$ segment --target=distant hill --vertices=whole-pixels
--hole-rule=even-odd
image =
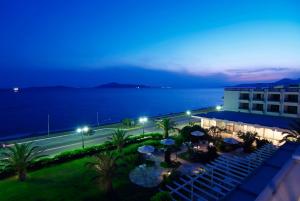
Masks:
[[[236,85],[233,87],[255,87],[259,88],[264,87],[272,87],[281,86],[285,86],[300,85],[300,78],[296,79],[292,79],[284,78],[286,79],[282,79],[278,81],[270,83],[258,83],[242,84]]]
[[[123,84],[114,82],[110,82],[112,83],[103,84],[96,87],[97,88],[157,88],[155,87],[145,85],[133,84]]]

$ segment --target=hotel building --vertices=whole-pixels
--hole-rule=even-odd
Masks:
[[[222,111],[210,112],[205,114],[201,114],[194,116],[201,119],[201,126],[204,128],[208,128],[212,126],[216,126],[227,129],[227,133],[235,137],[238,131],[248,132],[246,131],[257,132],[259,137],[269,140],[276,143],[283,138],[282,133],[287,131],[290,127],[290,125],[296,118],[300,118],[300,86],[278,86],[276,87],[263,88],[253,87],[245,88],[233,87],[224,89],[224,105]]]

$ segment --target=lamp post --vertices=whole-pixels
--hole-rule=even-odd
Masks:
[[[221,105],[217,105],[216,108],[217,112],[218,111],[222,110],[222,106]]]
[[[145,123],[149,120],[148,119],[147,117],[140,117],[139,120],[139,124],[140,122],[143,126],[143,136],[144,134],[144,127]]]
[[[188,110],[187,109],[186,114],[189,118],[189,123],[191,123],[191,114],[192,114],[190,110]]]
[[[80,134],[81,134],[82,146],[83,150],[85,147],[84,140],[84,136],[83,136],[85,132],[86,134],[89,130],[90,129],[86,126],[82,127],[84,128],[79,128],[75,131]]]

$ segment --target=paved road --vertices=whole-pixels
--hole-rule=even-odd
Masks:
[[[75,132],[70,132],[65,135],[49,137],[40,138],[33,140],[22,142],[23,143],[27,143],[31,142],[34,145],[40,146],[45,148],[45,154],[50,155],[54,155],[64,151],[77,149],[82,147],[82,142],[81,135]],[[94,130],[93,135],[88,136],[84,136],[84,142],[86,147],[102,143],[108,140],[108,137],[112,135],[116,128],[102,128]],[[191,121],[195,122],[200,120],[192,119],[187,117],[181,116],[183,117],[175,117],[171,118],[176,122],[178,128],[188,124]],[[162,132],[162,130],[156,127],[155,121],[149,121],[145,126],[145,133],[154,132]],[[142,128],[132,130],[128,131],[128,134],[133,135],[142,134]]]

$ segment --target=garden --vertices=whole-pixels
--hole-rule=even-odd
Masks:
[[[185,174],[198,174],[202,165],[215,160],[220,154],[227,153],[240,154],[253,152],[256,148],[270,142],[263,140],[259,140],[256,133],[237,133],[239,139],[229,138],[223,138],[221,133],[227,131],[218,127],[212,127],[206,130],[195,124],[187,125],[181,129],[177,129],[175,123],[168,119],[163,119],[156,123],[163,133],[153,133],[136,136],[128,136],[124,130],[116,130],[106,142],[100,145],[61,153],[53,157],[42,157],[42,149],[26,144],[16,144],[5,153],[6,160],[1,161],[0,178],[1,200],[7,201],[24,200],[28,201],[49,200],[86,200],[90,201],[97,200],[108,200],[137,201],[141,200],[162,201],[170,201],[170,195],[166,192],[158,192],[167,184]],[[171,130],[177,131],[173,136],[168,135]]]

